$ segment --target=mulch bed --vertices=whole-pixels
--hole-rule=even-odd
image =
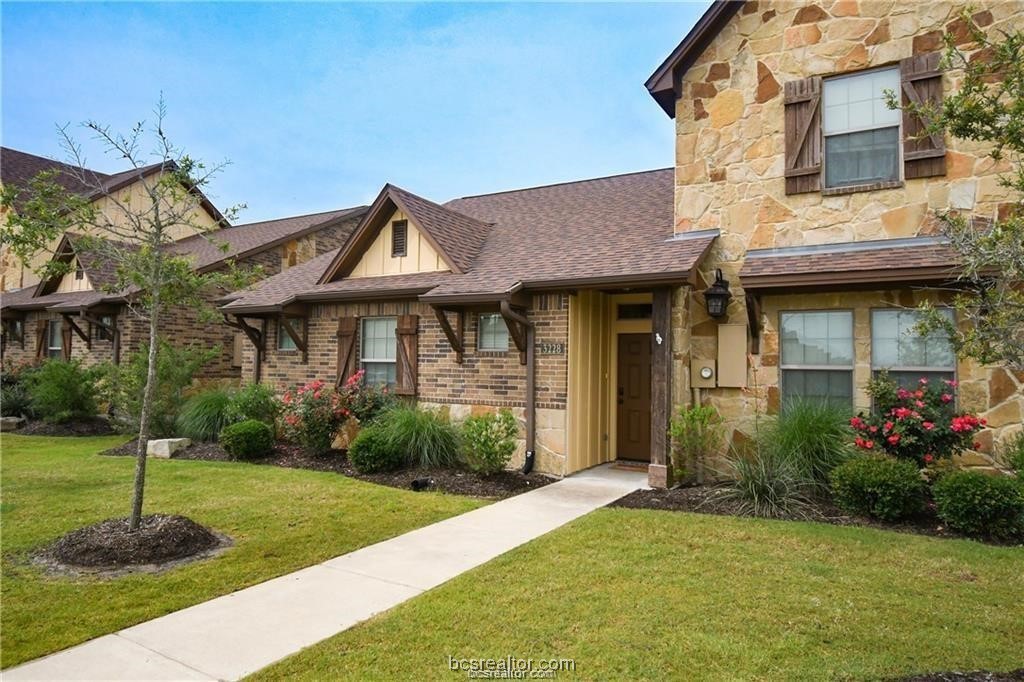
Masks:
[[[677,511],[733,516],[752,516],[741,511],[741,504],[736,500],[726,498],[726,487],[706,485],[668,489],[638,490],[608,505],[612,507]],[[965,537],[947,529],[930,508],[919,516],[897,523],[889,524],[866,518],[848,515],[828,501],[814,501],[804,512],[804,516],[794,516],[781,520],[800,520],[813,521],[843,526],[860,526],[944,538],[961,538]],[[996,545],[1015,545],[1020,543],[991,541],[981,541]]]
[[[183,516],[155,514],[142,517],[140,527],[136,532],[129,532],[129,521],[128,517],[110,519],[72,531],[41,550],[36,556],[36,560],[57,571],[83,569],[93,572],[117,572],[127,568],[155,570],[192,559],[210,555],[230,543],[229,539],[210,530]]]
[[[13,432],[21,435],[44,436],[99,436],[115,434],[115,431],[108,420],[101,417],[88,418],[59,424],[53,424],[41,420],[29,421],[20,428]]]
[[[897,682],[1024,682],[1024,667],[1013,671],[1005,672],[978,671],[958,672],[936,672],[900,678]]]
[[[412,468],[388,473],[366,474],[358,473],[342,451],[331,451],[321,456],[310,456],[297,446],[278,443],[270,457],[248,461],[258,464],[336,473],[373,483],[404,489],[411,489],[413,480],[428,479],[426,490],[478,497],[498,499],[506,498],[544,486],[556,480],[542,474],[533,473],[525,475],[517,471],[505,471],[486,477],[468,470],[453,468],[420,469]],[[232,460],[217,443],[195,443],[187,448],[175,453],[173,459],[216,461]],[[101,453],[105,455],[136,455],[136,440]]]

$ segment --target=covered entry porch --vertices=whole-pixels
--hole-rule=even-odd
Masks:
[[[671,314],[674,288],[666,286],[641,290],[580,290],[569,300],[567,436],[566,474],[611,462],[629,463],[647,469],[651,486],[664,487],[671,484],[668,427],[671,411],[672,333]]]

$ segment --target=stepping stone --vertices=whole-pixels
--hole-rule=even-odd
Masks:
[[[191,445],[191,440],[187,438],[170,438],[168,439],[159,439],[149,440],[147,444],[147,455],[156,458],[171,458],[174,453]]]

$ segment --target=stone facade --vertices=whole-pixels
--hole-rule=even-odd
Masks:
[[[676,232],[718,228],[722,235],[702,268],[710,283],[714,269],[721,267],[734,293],[726,322],[747,323],[740,270],[747,250],[912,237],[936,233],[938,211],[953,209],[991,218],[1010,207],[1009,190],[999,184],[999,175],[1010,167],[987,158],[985,147],[947,137],[946,175],[902,181],[898,187],[846,193],[820,192],[785,195],[783,84],[811,76],[830,76],[896,63],[902,58],[942,49],[942,34],[952,32],[963,50],[972,50],[959,13],[965,4],[950,2],[908,3],[889,0],[825,0],[819,3],[747,2],[682,77],[681,97],[676,102]],[[902,290],[763,297],[761,354],[750,357],[748,389],[708,389],[704,396],[723,413],[735,433],[750,433],[756,406],[772,411],[778,407],[778,310],[843,307],[855,311],[856,356],[856,407],[867,407],[863,386],[870,373],[870,334],[866,325],[871,307],[913,304],[923,294]],[[1021,376],[961,360],[956,371],[962,384],[963,406],[987,417],[992,428],[980,438],[985,451],[1019,429],[1024,407]],[[714,358],[718,323],[708,318],[702,297],[678,294],[675,324],[677,356],[674,396],[677,403],[690,403],[685,352]],[[1024,25],[1018,3],[1010,2],[975,2],[975,22],[991,33]],[[956,71],[943,74],[943,92],[951,92],[958,84]]]
[[[337,375],[337,331],[339,318],[418,315],[418,382],[417,399],[420,404],[446,410],[455,421],[474,414],[508,408],[523,422],[525,411],[526,370],[511,340],[508,352],[477,351],[477,313],[464,312],[465,348],[463,362],[459,365],[429,305],[412,300],[366,303],[324,303],[310,306],[308,324],[309,353],[306,363],[298,350],[278,351],[278,326],[272,319],[267,322],[267,352],[262,365],[262,380],[281,392],[316,379],[333,382]],[[565,471],[566,445],[567,357],[565,353],[548,355],[538,352],[536,356],[537,458],[537,470],[562,475]],[[568,294],[546,294],[534,296],[527,316],[536,323],[536,343],[568,346]],[[254,348],[247,342],[243,354],[242,380],[251,381],[254,375]],[[515,460],[521,463],[521,446]],[[359,358],[358,335],[355,351]]]

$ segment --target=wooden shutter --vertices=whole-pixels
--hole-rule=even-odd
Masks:
[[[821,191],[822,151],[821,110],[822,80],[819,76],[785,83],[784,90],[785,112],[784,116],[785,130],[785,194],[794,194]]]
[[[906,109],[908,104],[923,105],[927,104],[940,105],[942,98],[942,73],[940,69],[940,53],[935,52],[919,55],[901,60],[900,67],[903,111],[902,115],[904,162],[904,178],[909,179],[945,175],[945,144],[942,133],[925,134],[928,121]]]
[[[356,363],[355,350],[358,327],[358,317],[340,317],[337,334],[338,340],[337,375],[336,383],[340,386],[354,374]]]
[[[72,331],[71,324],[66,320],[61,321],[62,357],[65,362],[71,360]]]
[[[36,357],[40,359],[44,357],[46,348],[48,328],[48,320],[41,319],[36,321]]]
[[[418,315],[403,315],[398,317],[396,326],[397,350],[396,383],[395,393],[399,395],[413,396],[417,393],[418,373]]]

